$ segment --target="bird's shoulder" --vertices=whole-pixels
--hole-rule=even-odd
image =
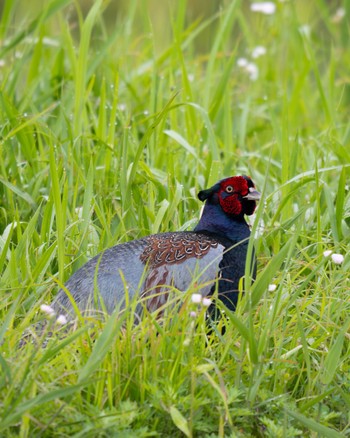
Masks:
[[[143,239],[145,244],[142,252],[140,256],[141,261],[153,268],[165,265],[179,264],[193,258],[200,259],[206,256],[212,249],[223,249],[224,247],[220,241],[213,236],[205,233],[197,232],[185,231],[183,232],[171,232],[151,235]]]

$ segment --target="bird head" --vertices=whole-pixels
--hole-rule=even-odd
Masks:
[[[209,189],[203,190],[198,193],[198,197],[201,201],[216,205],[220,205],[221,209],[229,216],[235,216],[252,215],[256,208],[256,201],[260,199],[260,193],[255,188],[255,186],[250,177],[242,175],[244,176],[235,176],[224,179],[220,181]]]

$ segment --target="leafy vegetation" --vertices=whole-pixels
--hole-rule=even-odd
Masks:
[[[121,3],[98,0],[88,5],[67,0],[50,0],[28,10],[23,3],[7,0],[2,7],[0,27],[1,127],[0,156],[0,319],[0,436],[140,436],[245,436],[289,437],[300,436],[344,436],[350,433],[350,311],[349,258],[350,212],[349,181],[350,165],[349,6],[348,2],[276,2],[275,13],[252,12],[248,1],[207,2],[199,8],[195,1],[157,2],[143,0]],[[108,246],[156,232],[193,228],[201,209],[195,193],[226,175],[249,174],[263,194],[253,227],[260,274],[241,301],[237,313],[228,315],[210,334],[205,326],[205,310],[190,302],[191,290],[176,308],[169,308],[160,321],[153,315],[146,315],[139,325],[133,325],[132,306],[121,316],[78,324],[77,330],[62,334],[54,320],[42,333],[34,330],[41,318],[40,305],[50,303],[59,286],[86,260]],[[339,264],[323,254],[326,249],[345,257]],[[34,337],[20,348],[24,332]]]

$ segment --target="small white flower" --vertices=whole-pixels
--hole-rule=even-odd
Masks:
[[[303,25],[299,27],[299,31],[301,35],[307,38],[310,38],[311,33],[311,29],[310,26],[305,24],[306,25]]]
[[[212,299],[207,298],[203,298],[202,302],[203,306],[208,307],[210,306],[212,301],[210,300]]]
[[[248,74],[250,79],[253,81],[257,80],[259,75],[259,70],[256,64],[255,64],[251,62],[246,66],[246,70]]]
[[[83,211],[83,207],[79,206],[81,207],[77,207],[75,208],[75,212],[80,220],[82,217]]]
[[[267,15],[271,15],[275,13],[276,7],[275,3],[271,2],[261,2],[257,3],[252,3],[250,7],[251,11],[256,12],[260,12]]]
[[[192,293],[191,300],[192,302],[197,304],[201,303],[202,299],[202,295],[200,294],[194,293],[193,295]]]
[[[248,64],[249,63],[247,59],[245,58],[238,58],[237,63],[238,66],[241,67],[246,67]]]
[[[190,345],[191,341],[191,340],[190,338],[186,338],[183,342],[183,346],[184,346],[186,347]]]
[[[44,304],[43,303],[40,307],[40,310],[44,313],[49,317],[51,318],[52,317],[55,315],[55,311],[54,310],[51,306]]]
[[[277,289],[277,285],[273,284],[269,284],[268,286],[268,290],[269,292],[273,292]]]
[[[336,264],[342,264],[344,260],[344,256],[341,254],[339,254],[335,253],[331,255],[332,261]]]
[[[252,62],[249,62],[247,59],[243,58],[239,58],[237,61],[237,65],[243,69],[248,73],[249,77],[252,81],[254,81],[258,78],[259,72],[259,70],[256,64]]]
[[[325,257],[329,257],[332,253],[332,250],[326,250],[323,252],[323,256]]]
[[[65,315],[62,314],[58,316],[57,321],[56,319],[57,324],[61,325],[65,325],[67,323],[67,319]]]
[[[341,7],[339,7],[336,11],[334,15],[331,20],[334,23],[338,23],[343,19],[346,14],[346,12],[345,8]]]
[[[258,46],[254,48],[252,52],[252,56],[253,58],[257,58],[261,56],[266,54],[266,48],[262,46]]]
[[[190,317],[194,318],[197,317],[197,312],[193,311],[190,312]]]

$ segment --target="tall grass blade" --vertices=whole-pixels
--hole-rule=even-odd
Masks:
[[[340,359],[343,347],[345,336],[349,328],[350,324],[350,318],[344,324],[341,330],[337,336],[333,345],[329,351],[326,357],[323,367],[321,377],[322,382],[327,385],[331,383],[338,368],[340,364]]]
[[[313,431],[321,435],[322,436],[329,438],[342,438],[345,436],[335,430],[323,425],[308,417],[304,416],[304,415],[294,411],[288,410],[286,410],[287,414],[297,420],[305,426],[311,431]]]
[[[95,372],[108,352],[115,337],[122,326],[127,314],[128,313],[124,312],[120,315],[116,312],[110,316],[102,332],[95,343],[93,350],[88,360],[84,366],[80,370],[78,379],[78,383],[85,381]]]

